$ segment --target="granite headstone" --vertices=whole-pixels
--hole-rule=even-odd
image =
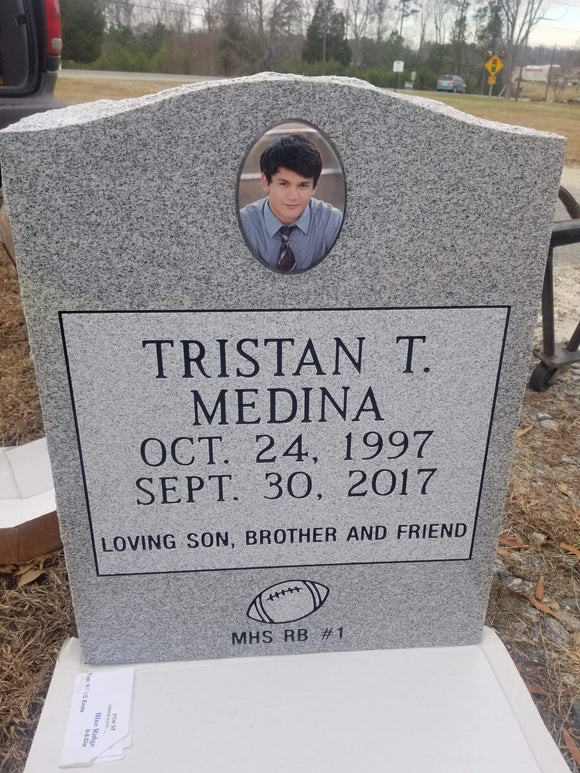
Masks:
[[[135,100],[91,103],[25,119],[1,134],[1,156],[26,314],[56,485],[58,510],[85,661],[97,663],[476,643],[481,635],[495,550],[564,151],[563,138],[477,119],[436,102],[389,93],[351,79],[264,75],[184,87]],[[342,230],[329,254],[309,271],[285,273],[270,269],[252,254],[240,229],[237,204],[240,171],[251,148],[268,129],[295,120],[325,136],[342,164],[346,195]]]

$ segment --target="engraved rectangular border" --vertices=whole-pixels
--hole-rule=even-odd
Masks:
[[[59,311],[58,315],[72,408],[92,544],[96,575],[100,577],[133,576],[167,574],[189,574],[201,572],[217,572],[250,571],[268,569],[368,565],[456,562],[472,560],[472,558],[491,436],[511,310],[511,305],[490,304],[486,305],[442,306],[370,307],[349,307],[262,309],[147,309],[73,310]],[[101,572],[99,569],[81,440],[64,325],[64,317],[73,315],[124,314],[142,314],[257,313],[286,313],[376,311],[402,311],[467,310],[469,309],[501,309],[505,311],[505,322],[491,409],[478,494],[469,555],[467,558],[428,559],[406,559],[387,561],[363,561],[297,564],[286,564],[243,567],[226,567],[211,569],[190,569],[132,572]]]

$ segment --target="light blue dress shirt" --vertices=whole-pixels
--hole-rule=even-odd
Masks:
[[[329,251],[337,238],[342,222],[342,212],[329,204],[312,198],[298,219],[291,224],[297,226],[290,235],[289,242],[295,258],[297,271],[307,269],[319,262]],[[267,198],[249,204],[240,211],[240,218],[244,234],[250,247],[255,254],[271,266],[277,266],[282,240],[280,229],[284,224],[272,213]]]

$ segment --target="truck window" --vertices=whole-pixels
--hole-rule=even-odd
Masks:
[[[28,0],[1,0],[0,5],[0,92],[26,93],[31,86],[31,82],[35,77],[32,63],[36,60],[33,55],[35,42],[33,19],[31,15],[32,11]]]

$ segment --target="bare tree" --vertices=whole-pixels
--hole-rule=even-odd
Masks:
[[[360,65],[362,61],[362,40],[366,35],[369,28],[372,13],[371,0],[347,0],[346,7],[346,17],[347,27],[349,35],[352,40],[353,59],[355,65]]]
[[[456,14],[452,29],[450,42],[453,48],[454,68],[454,72],[461,72],[463,68],[463,62],[467,38],[467,11],[470,5],[469,0],[451,0],[451,4],[456,8]]]
[[[134,3],[129,0],[104,0],[102,4],[104,14],[107,27],[130,27],[133,23]]]
[[[303,22],[302,34],[305,34],[307,30],[311,23],[315,13],[318,0],[302,0],[303,16]]]
[[[266,43],[260,69],[269,69],[277,62],[289,57],[299,57],[302,43],[302,26],[303,20],[302,5],[300,0],[270,0],[267,11],[266,38]]]
[[[398,0],[395,6],[399,17],[399,28],[398,33],[402,45],[403,37],[403,26],[406,19],[416,16],[419,12],[419,0]]]
[[[217,71],[217,51],[219,40],[219,32],[223,9],[223,5],[222,0],[201,0],[200,5],[202,13],[202,22],[207,33],[206,48],[206,66],[208,74],[215,74]]]
[[[446,30],[446,18],[450,13],[450,0],[419,0],[418,9],[417,23],[419,35],[419,53],[421,53],[427,40],[434,40],[435,43],[440,45],[444,42]]]
[[[188,29],[190,25],[188,9],[185,4],[179,4],[166,0],[148,0],[150,18],[154,24],[160,24],[169,29],[182,31]]]
[[[266,15],[267,13],[265,0],[247,0],[246,5],[246,20],[249,25],[253,26],[257,33],[260,42],[265,44],[266,37],[265,33],[266,25]]]
[[[300,0],[272,0],[269,8],[268,19],[268,33],[272,46],[282,36],[300,36],[302,31],[303,11],[303,7]]]
[[[420,3],[418,19],[419,37],[418,53],[421,55],[423,48],[426,39],[430,13],[430,0],[421,0]]]
[[[217,30],[222,13],[222,4],[221,0],[200,0],[200,3],[202,11],[203,24],[207,31],[212,36]]]
[[[506,63],[507,85],[505,97],[510,99],[512,91],[512,74],[518,60],[520,51],[526,46],[531,32],[538,23],[544,18],[548,0],[499,0],[504,23],[503,27],[504,33],[503,43],[506,53]]]
[[[245,0],[243,11],[244,26],[248,40],[252,41],[254,64],[254,69],[268,69],[285,54],[289,48],[287,39],[282,45],[283,40],[294,35],[300,35],[302,30],[302,9],[300,0]]]
[[[553,99],[556,103],[562,101],[563,99],[567,84],[567,80],[560,71],[556,74],[552,75],[552,67],[550,70],[550,77],[549,84],[552,89],[553,95]]]
[[[450,0],[430,0],[431,5],[436,44],[442,45],[446,42],[448,26],[450,19],[452,8]]]
[[[372,4],[372,14],[375,24],[376,42],[381,43],[384,38],[386,23],[386,15],[389,8],[389,0],[371,0]]]

